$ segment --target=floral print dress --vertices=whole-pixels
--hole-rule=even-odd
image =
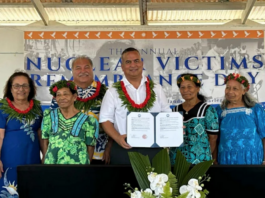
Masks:
[[[59,108],[53,110],[49,109],[45,110],[42,125],[42,139],[49,139],[49,143],[47,153],[46,152],[44,163],[47,164],[90,164],[89,155],[87,150],[87,146],[95,146],[98,136],[98,127],[99,129],[98,121],[94,117],[88,116],[80,112],[68,119],[64,118],[63,114],[61,113]]]
[[[218,163],[222,165],[233,165],[237,164],[242,165],[249,165],[253,164],[258,165],[262,164],[264,157],[264,150],[262,140],[265,136],[265,112],[260,104],[256,104],[253,108],[242,107],[226,109],[221,109],[220,105],[216,108],[218,114],[220,126],[220,141],[218,151]]]

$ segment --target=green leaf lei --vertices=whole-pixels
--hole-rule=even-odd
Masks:
[[[148,112],[149,109],[152,108],[155,101],[155,95],[156,97],[154,90],[153,92],[154,84],[153,82],[150,78],[149,80],[149,84],[151,95],[151,96],[146,105],[141,107],[142,108],[137,108],[133,107],[129,100],[128,101],[125,95],[125,94],[122,89],[121,82],[117,82],[113,84],[113,87],[116,88],[120,98],[122,102],[122,106],[125,106],[128,110],[130,112]]]
[[[1,110],[3,110],[3,113],[7,114],[8,116],[7,122],[12,119],[16,119],[22,122],[23,118],[24,118],[27,123],[29,123],[37,117],[35,116],[39,116],[42,117],[42,112],[40,104],[40,101],[36,100],[33,99],[34,104],[32,108],[28,113],[24,114],[22,114],[16,111],[10,107],[6,99],[1,99],[0,102],[0,104],[3,104],[0,107]]]
[[[100,105],[105,94],[107,89],[105,85],[103,84],[102,83],[100,89],[99,94],[95,99],[89,100],[86,102],[84,102],[76,100],[74,106],[75,104],[75,107],[79,110],[84,110],[84,112],[85,112],[89,111],[92,106],[95,106]]]

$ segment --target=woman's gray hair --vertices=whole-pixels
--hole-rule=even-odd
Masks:
[[[255,106],[256,103],[258,103],[257,99],[254,98],[250,93],[246,92],[242,97],[242,99],[246,107],[250,108]],[[226,109],[229,103],[230,102],[226,99],[224,99],[221,104],[221,108],[224,109]],[[242,84],[242,88],[245,89],[247,89],[243,86]]]
[[[72,59],[71,64],[71,69],[73,69],[74,64],[76,60],[80,59],[84,59],[88,60],[92,67],[93,67],[93,63],[91,59],[91,58],[86,55],[80,55],[76,56],[76,57]]]

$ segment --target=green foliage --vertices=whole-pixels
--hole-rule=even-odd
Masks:
[[[151,166],[148,155],[147,157],[137,152],[131,152],[127,153],[129,154],[130,161],[135,175],[139,185],[141,189],[145,189],[150,187],[150,183],[147,176],[146,167],[147,167]]]
[[[150,194],[151,193],[143,192],[142,195],[143,198],[157,198],[155,196]]]
[[[201,197],[202,198],[207,198],[205,197],[209,194],[209,190],[208,192],[205,188],[203,191],[200,191]]]
[[[165,184],[163,191],[164,189],[164,193],[161,194],[161,198],[173,198],[172,195],[172,193],[170,191],[170,182],[167,182],[166,185]]]
[[[199,192],[201,196],[200,198],[206,198],[206,196],[204,192],[203,191],[199,191]]]
[[[180,195],[176,198],[186,198],[188,196],[189,192],[187,192],[185,193]]]
[[[194,166],[185,177],[181,183],[180,181],[180,186],[185,185],[187,184],[190,179],[195,178],[199,178],[199,177],[204,175],[210,167],[212,164],[214,160],[212,160],[208,161],[202,162]]]
[[[213,160],[200,163],[196,165],[189,171],[190,165],[191,165],[186,159],[180,151],[177,152],[176,161],[173,173],[170,172],[170,162],[168,154],[166,150],[167,149],[163,149],[154,157],[153,162],[153,167],[155,168],[155,172],[159,174],[163,173],[168,175],[168,181],[164,188],[164,192],[161,198],[172,198],[176,196],[179,198],[186,198],[189,192],[179,195],[179,191],[178,187],[183,185],[187,185],[188,181],[193,178],[198,178],[201,176],[205,175],[206,172],[212,164]],[[147,167],[151,168],[150,162],[148,156],[143,156],[142,154],[135,152],[129,152],[129,156],[136,178],[141,189],[146,189],[150,187],[150,183],[148,179],[147,172],[148,168]],[[205,198],[209,192],[206,190],[200,191],[201,197]],[[153,198],[154,196],[146,192],[144,198]],[[172,193],[170,192],[170,188],[172,188]]]
[[[171,166],[169,156],[167,150],[168,149],[163,149],[158,153],[156,154],[152,161],[152,165],[155,169],[155,171],[158,175],[159,174],[163,173],[167,175],[171,170]]]
[[[25,114],[21,114],[16,111],[10,107],[9,107],[8,103],[6,99],[1,99],[0,102],[1,105],[2,103],[1,109],[4,111],[2,112],[8,115],[7,123],[8,122],[12,119],[18,119],[21,123],[24,117],[25,120],[27,124],[28,122],[28,124],[38,116],[42,117],[42,113],[40,103],[38,100],[33,100],[34,103],[32,108],[29,112]]]
[[[103,84],[101,84],[100,89],[98,96],[94,99],[89,100],[86,102],[81,101],[77,100],[76,100],[74,104],[75,108],[77,108],[79,110],[84,110],[84,112],[85,112],[89,111],[92,106],[96,106],[99,105],[102,100],[107,89],[105,85]]]
[[[176,177],[177,180],[179,184],[179,186],[181,186],[180,184],[183,184],[183,180],[187,174],[189,170],[191,164],[188,162],[187,161],[183,154],[178,150],[177,152],[176,159],[174,167],[173,173]]]
[[[172,175],[172,172],[169,172],[168,176],[168,180],[170,184],[170,186],[172,189],[172,194],[173,196],[177,196],[179,194],[178,191],[178,185],[176,177],[173,173]]]

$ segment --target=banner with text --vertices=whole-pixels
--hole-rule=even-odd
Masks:
[[[88,55],[93,61],[95,79],[100,81],[108,86],[122,79],[123,73],[121,67],[121,54],[123,50],[129,47],[133,47],[138,49],[141,55],[144,65],[144,74],[148,76],[156,83],[161,84],[168,100],[168,103],[173,106],[183,102],[182,98],[176,83],[178,76],[183,73],[192,73],[197,75],[202,82],[201,92],[207,99],[210,104],[217,104],[221,102],[224,97],[225,86],[224,85],[224,77],[230,73],[239,73],[247,78],[251,84],[249,92],[260,102],[265,102],[265,95],[263,82],[265,77],[264,68],[265,59],[264,40],[264,32],[261,30],[248,30],[244,31],[234,30],[229,30],[225,31],[111,31],[88,31],[84,32],[80,31],[38,31],[24,32],[25,47],[24,50],[24,61],[25,69],[31,76],[38,88],[37,97],[43,104],[49,105],[52,98],[48,90],[50,85],[59,80],[64,79],[72,79],[71,68],[71,60],[78,55]]]

